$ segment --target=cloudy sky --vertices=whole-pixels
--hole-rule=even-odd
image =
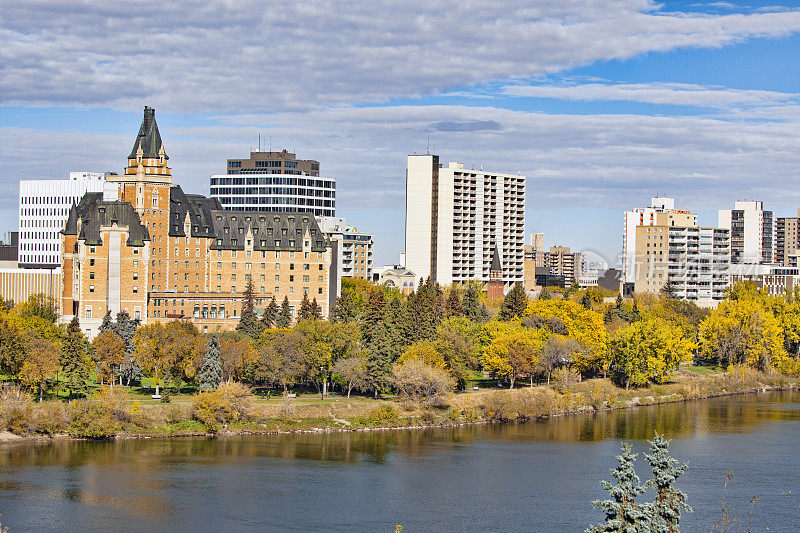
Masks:
[[[621,246],[622,210],[646,204],[654,194],[675,195],[678,206],[699,212],[701,224],[715,225],[717,209],[729,207],[735,199],[761,199],[780,216],[793,216],[800,205],[800,189],[795,185],[800,167],[800,5],[778,0],[735,2],[656,2],[645,0],[458,1],[278,2],[223,0],[189,1],[3,0],[0,6],[0,231],[16,229],[18,179],[37,177],[66,177],[70,170],[121,171],[139,125],[143,105],[154,106],[175,179],[187,191],[208,194],[208,175],[224,172],[226,157],[245,157],[258,134],[274,148],[296,148],[299,157],[320,160],[322,174],[337,178],[337,213],[376,236],[376,263],[396,263],[403,244],[405,155],[424,152],[428,141],[443,160],[528,175],[527,231],[544,231],[546,243],[596,250],[614,262]]]

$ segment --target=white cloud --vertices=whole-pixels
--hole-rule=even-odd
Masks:
[[[748,38],[787,35],[800,30],[800,11],[717,15],[664,12],[651,0],[566,0],[534,4],[525,0],[444,2],[435,0],[403,2],[384,0],[356,3],[337,0],[314,2],[265,3],[254,0],[214,0],[203,2],[143,0],[123,3],[102,1],[5,0],[0,30],[0,56],[3,60],[0,82],[0,105],[81,105],[138,108],[143,101],[169,111],[279,110],[382,101],[393,98],[435,94],[496,79],[511,79],[555,72],[601,60],[627,58],[647,52],[671,50],[680,47],[716,47]]]
[[[623,101],[685,106],[719,109],[748,108],[760,108],[767,107],[774,110],[787,105],[796,106],[800,100],[800,94],[760,90],[742,90],[682,83],[633,83],[623,84],[601,83],[588,83],[571,85],[510,85],[503,88],[502,92],[511,96],[549,98],[577,101]]]

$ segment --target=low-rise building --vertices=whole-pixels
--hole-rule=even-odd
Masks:
[[[379,285],[397,289],[407,295],[414,292],[416,281],[414,272],[404,267],[398,265],[394,265],[387,268],[380,269],[378,283]]]

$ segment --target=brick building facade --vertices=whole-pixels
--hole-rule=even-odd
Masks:
[[[87,193],[70,211],[62,236],[62,256],[63,280],[62,309],[67,321],[77,314],[84,330],[93,337],[107,310],[114,314],[123,309],[146,324],[182,318],[194,321],[203,332],[235,328],[241,311],[244,290],[249,281],[253,284],[257,309],[265,307],[274,297],[279,305],[286,296],[292,309],[298,309],[305,293],[310,300],[315,298],[326,317],[332,304],[330,283],[332,266],[330,244],[319,228],[312,213],[278,213],[259,211],[224,211],[218,200],[184,193],[180,187],[172,184],[171,172],[155,119],[155,110],[145,107],[143,121],[123,174],[108,176],[103,193]]]

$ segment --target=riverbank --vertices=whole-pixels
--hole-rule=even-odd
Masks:
[[[746,368],[736,368],[729,372],[707,375],[688,368],[677,372],[670,383],[629,390],[618,388],[609,379],[595,379],[569,384],[558,383],[508,390],[473,391],[450,396],[445,407],[425,408],[416,403],[393,400],[352,399],[342,398],[312,401],[288,399],[254,402],[246,417],[222,423],[215,432],[199,421],[190,404],[141,405],[138,401],[123,404],[105,399],[68,405],[59,402],[31,403],[14,408],[4,404],[0,410],[0,442],[39,442],[52,440],[94,438],[164,438],[220,435],[336,432],[426,428],[552,418],[572,414],[619,409],[765,391],[798,389],[798,379],[778,374],[765,374]],[[99,424],[106,431],[98,433],[93,427]]]

